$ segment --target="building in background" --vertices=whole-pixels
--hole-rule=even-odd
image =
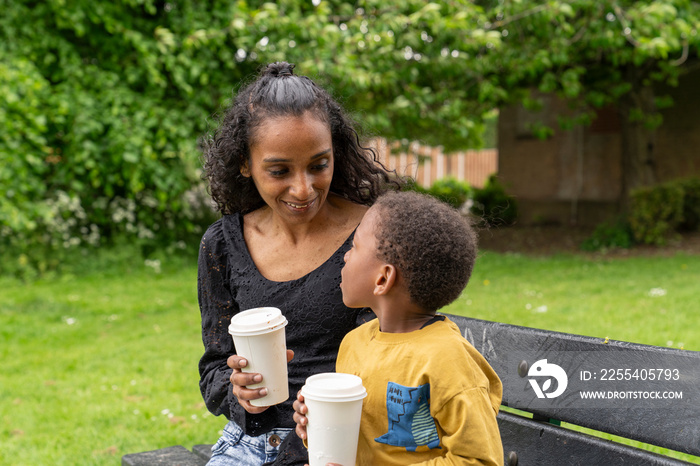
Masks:
[[[519,208],[519,224],[547,223],[593,225],[615,218],[620,211],[622,187],[621,132],[619,116],[615,108],[602,109],[590,126],[564,130],[556,130],[554,135],[545,141],[533,137],[529,124],[538,121],[557,129],[556,114],[566,111],[566,104],[552,96],[547,96],[541,111],[532,113],[519,106],[507,107],[500,110],[498,133],[498,177],[508,193],[516,198]],[[676,88],[660,89],[657,95],[669,94],[673,99],[673,106],[661,111],[663,122],[656,132],[654,147],[656,173],[659,183],[700,174],[700,69],[683,76]]]

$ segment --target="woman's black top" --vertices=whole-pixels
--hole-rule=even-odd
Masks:
[[[198,270],[198,294],[202,323],[202,335],[205,351],[199,363],[200,387],[207,408],[215,415],[222,415],[238,424],[247,435],[256,436],[280,427],[295,427],[292,404],[298,391],[310,375],[323,372],[334,372],[339,345],[346,333],[375,316],[367,309],[349,309],[343,303],[339,286],[344,255],[351,246],[352,234],[326,262],[310,273],[296,280],[281,282],[270,281],[260,274],[250,255],[243,237],[243,217],[239,213],[225,216],[210,226],[201,241]],[[296,353],[288,367],[290,399],[285,402],[271,407],[259,414],[250,414],[241,407],[233,394],[230,379],[232,371],[226,364],[227,359],[235,350],[228,328],[231,316],[243,310],[267,306],[278,307],[289,321],[286,330],[287,347]]]

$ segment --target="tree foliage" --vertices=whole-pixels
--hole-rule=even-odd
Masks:
[[[587,119],[591,109],[631,96],[628,115],[642,122],[636,100],[654,79],[673,83],[684,68],[698,60],[700,13],[698,3],[690,0],[641,1],[623,0],[489,0],[397,1],[281,0],[276,2],[211,0],[19,1],[0,0],[0,182],[0,225],[3,249],[40,267],[47,267],[43,245],[51,251],[101,244],[124,233],[144,240],[171,243],[196,230],[207,209],[193,200],[203,198],[191,189],[199,183],[197,138],[216,123],[216,115],[240,86],[267,62],[284,60],[296,63],[300,73],[314,77],[333,92],[369,131],[390,138],[415,138],[450,149],[478,144],[483,124],[482,116],[496,107],[522,99],[529,102],[526,90],[533,88],[558,94],[578,104],[578,120]]]
[[[501,32],[499,52],[501,63],[488,78],[497,91],[508,96],[506,102],[518,99],[530,108],[536,107],[538,102],[529,91],[535,90],[557,95],[570,103],[571,111],[559,119],[563,127],[589,123],[599,108],[612,104],[618,109],[621,120],[623,192],[628,193],[635,188],[656,184],[654,143],[655,129],[662,123],[659,110],[673,104],[668,96],[655,94],[659,84],[675,87],[681,74],[699,66],[700,38],[700,3],[692,0],[612,0],[528,1],[485,1],[490,23],[487,29]]]
[[[468,2],[452,1],[440,5],[421,1],[347,3],[288,0],[277,2],[179,1],[127,0],[104,2],[49,0],[44,2],[2,1],[0,23],[0,120],[3,130],[0,134],[0,224],[3,248],[20,264],[42,269],[56,265],[47,262],[58,252],[107,242],[122,234],[144,242],[172,242],[198,227],[197,216],[207,209],[187,201],[199,179],[196,139],[216,122],[210,117],[224,106],[238,87],[268,61],[286,60],[297,64],[301,73],[311,75],[327,86],[375,132],[392,138],[425,133],[438,140],[466,141],[476,136],[478,124],[470,118],[482,105],[469,97],[473,90],[460,86],[465,77],[457,65],[472,48],[486,46],[489,33],[472,28],[481,12]]]

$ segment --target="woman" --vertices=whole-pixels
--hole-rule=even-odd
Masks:
[[[276,464],[306,463],[306,454],[296,435],[287,435],[294,428],[292,400],[267,408],[253,407],[249,401],[266,395],[265,389],[244,388],[261,380],[261,375],[240,372],[247,362],[237,356],[227,329],[232,315],[246,309],[263,306],[279,307],[287,319],[287,347],[295,354],[289,363],[289,394],[296,394],[308,376],[321,372],[333,371],[340,341],[348,331],[373,316],[370,311],[345,308],[339,287],[343,257],[351,244],[353,232],[369,206],[390,182],[398,185],[377,162],[372,150],[360,146],[358,135],[337,102],[307,77],[293,75],[293,66],[285,62],[268,65],[255,82],[240,91],[215,133],[203,142],[204,166],[212,197],[223,217],[207,230],[200,245],[198,287],[205,352],[199,364],[201,392],[209,410],[230,420],[214,448],[210,465],[237,464],[259,465],[277,459]]]

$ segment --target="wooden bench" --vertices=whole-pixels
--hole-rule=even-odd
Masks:
[[[596,437],[560,426],[563,422],[693,455],[700,455],[700,353],[547,331],[455,316],[450,316],[461,328],[465,337],[483,354],[501,378],[504,388],[502,405],[525,412],[519,415],[501,410],[498,419],[507,465],[677,465],[689,463]],[[568,387],[560,397],[542,400],[537,398],[528,374],[533,364],[543,358],[562,367],[568,374]],[[644,398],[619,400],[589,400],[583,404],[579,390],[611,392],[645,391],[682,392],[684,399],[666,400]],[[659,370],[669,369],[670,381],[651,381],[650,371],[654,370],[654,378],[659,379]],[[661,371],[661,378],[666,379],[666,373]]]
[[[211,455],[211,449],[212,445],[198,445],[194,446],[192,451],[186,449],[185,447],[178,445],[151,451],[129,454],[122,456],[122,466],[205,466]]]
[[[578,431],[569,424],[693,455],[700,456],[700,352],[689,351],[553,332],[450,315],[468,340],[485,356],[503,382],[503,408],[498,416],[504,451],[505,464],[510,466],[611,465],[686,465],[690,463]],[[122,465],[136,466],[155,465],[203,465],[209,457],[211,445],[196,445],[192,452],[180,446],[126,455],[122,459]],[[554,381],[561,374],[553,365],[559,366],[566,374],[566,389],[558,396],[561,381]],[[602,394],[616,399],[583,399],[581,392]],[[541,372],[554,371],[549,375],[538,375],[538,368]]]

